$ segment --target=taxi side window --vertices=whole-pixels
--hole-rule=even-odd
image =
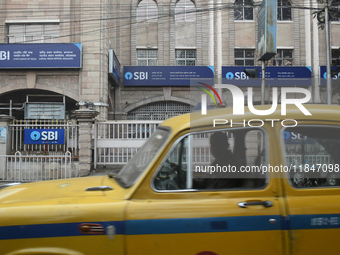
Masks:
[[[184,190],[214,190],[237,189],[257,189],[265,186],[266,180],[266,176],[259,171],[260,167],[267,162],[266,142],[264,133],[261,129],[247,128],[229,130],[222,130],[210,132],[198,132],[190,134],[178,140],[171,149],[156,173],[153,180],[153,186],[155,190],[163,191]]]
[[[288,171],[287,173],[290,182],[293,187],[297,188],[340,187],[340,128],[329,126],[302,126],[298,127],[293,127],[284,129],[283,138],[285,149],[285,160]]]

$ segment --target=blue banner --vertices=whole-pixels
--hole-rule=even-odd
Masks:
[[[266,86],[287,86],[291,87],[296,86],[300,87],[303,86],[311,86],[311,67],[291,66],[267,66],[265,70],[266,70],[266,81],[265,79]],[[222,84],[230,84],[238,86],[261,86],[261,66],[222,66]],[[244,69],[257,69],[258,74],[258,78],[253,79],[248,77],[244,72]]]
[[[114,51],[115,50],[109,50],[109,72],[110,76],[114,79],[116,83],[120,85],[121,81],[121,66],[117,57]]]
[[[64,144],[65,142],[65,130],[63,129],[25,129],[24,132],[24,143],[27,144]]]
[[[124,69],[124,85],[127,86],[186,86],[195,85],[195,83],[204,82],[210,85],[214,85],[214,68],[209,66],[125,66]]]
[[[0,44],[0,69],[9,69],[18,68],[22,69],[31,68],[81,68],[81,61],[82,51],[81,44],[77,43],[61,43],[57,44],[43,43],[38,44]]]
[[[327,67],[325,66],[320,66],[320,85],[322,86],[326,86],[327,84]],[[340,76],[340,71],[339,73],[335,75],[332,77],[332,81],[337,80]],[[338,67],[335,66],[331,66],[331,69],[334,70]]]

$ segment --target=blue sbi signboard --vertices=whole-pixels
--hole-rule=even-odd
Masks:
[[[27,68],[81,68],[82,48],[80,43],[39,43],[37,44],[0,44],[0,69]]]
[[[214,82],[214,68],[210,66],[125,66],[124,69],[124,85],[127,86],[187,86],[194,85],[199,82],[203,82],[213,86]]]
[[[109,50],[109,73],[113,79],[114,79],[117,84],[120,84],[121,82],[121,66],[117,57],[114,51],[113,50]]]
[[[24,143],[27,144],[64,144],[65,142],[65,138],[64,133],[65,135],[65,130],[63,129],[25,129],[24,132]]]
[[[266,72],[266,78],[265,80],[266,86],[311,86],[311,68],[302,66],[267,66],[265,70]],[[222,80],[223,84],[230,84],[238,86],[261,86],[261,66],[222,66]],[[258,78],[253,79],[248,77],[244,72],[244,69],[257,69],[258,73]]]

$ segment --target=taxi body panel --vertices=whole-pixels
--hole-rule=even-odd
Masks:
[[[283,116],[279,106],[273,114],[263,117],[256,116],[246,109],[243,116],[235,116],[232,109],[222,109],[210,111],[203,117],[200,112],[179,116],[166,121],[159,126],[163,133],[156,134],[148,146],[155,146],[154,151],[141,149],[135,160],[127,165],[117,176],[106,176],[79,178],[26,184],[0,189],[0,236],[1,254],[21,255],[26,254],[128,254],[190,254],[194,255],[239,254],[280,254],[284,255],[317,254],[338,254],[336,237],[340,234],[340,187],[334,178],[328,178],[329,184],[322,184],[320,179],[308,179],[308,185],[303,176],[289,175],[283,171],[265,172],[259,179],[242,180],[241,186],[221,187],[211,185],[217,181],[206,178],[206,173],[193,174],[190,169],[203,169],[203,164],[213,159],[210,155],[209,140],[216,133],[225,133],[229,138],[229,145],[239,166],[259,169],[264,166],[287,167],[296,171],[306,164],[311,168],[316,164],[307,159],[309,151],[319,149],[323,158],[332,158],[334,166],[339,163],[334,156],[339,156],[337,147],[338,135],[334,135],[340,127],[340,106],[305,105],[312,115],[306,116],[297,108],[287,107],[287,116]],[[192,147],[200,149],[199,157],[190,158]],[[290,152],[302,153],[303,162],[293,163],[298,157]],[[293,126],[298,122],[298,135],[294,133]],[[214,125],[216,119],[227,120]],[[293,141],[288,135],[300,137]],[[268,106],[259,106],[258,109],[268,109]],[[330,147],[334,152],[326,154]]]
[[[285,186],[286,190],[285,195],[287,206],[289,209],[289,227],[291,230],[292,254],[296,255],[305,254],[309,252],[313,254],[318,254],[322,253],[327,254],[339,254],[338,247],[337,238],[340,234],[340,188],[333,188],[332,190],[323,188],[315,189],[307,189],[299,190],[293,189],[286,181]]]
[[[97,252],[105,254],[113,253],[124,254],[124,245],[123,227],[124,213],[127,202],[126,198],[128,192],[115,184],[115,190],[109,191],[86,191],[87,188],[99,186],[108,182],[112,186],[114,181],[107,177],[99,176],[52,181],[24,184],[1,190],[0,195],[1,208],[0,213],[1,222],[0,231],[1,254],[21,255],[26,254],[96,254]],[[81,231],[80,227],[85,224],[102,228],[102,232],[94,233]],[[96,243],[96,246],[84,246],[84,242]],[[114,232],[111,236],[107,233],[111,228]]]

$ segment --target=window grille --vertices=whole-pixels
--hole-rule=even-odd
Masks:
[[[335,1],[331,1],[331,5],[329,9],[329,14],[332,22],[340,22],[340,1],[338,0],[333,0]]]
[[[234,53],[235,61],[235,65],[240,66],[254,66],[255,62],[255,50],[253,49],[235,49]]]
[[[175,51],[176,59],[176,65],[179,66],[195,66],[196,64],[196,50],[194,49],[179,49]]]
[[[273,60],[273,65],[276,66],[292,66],[293,62],[293,50],[282,49],[278,49],[276,54]]]
[[[132,120],[163,120],[179,115],[183,114],[188,113],[192,110],[190,105],[178,102],[166,101],[162,102],[158,102],[146,105],[129,112],[127,116],[127,119]]]
[[[292,20],[291,4],[289,0],[278,0],[277,5],[277,20],[279,21]]]
[[[137,49],[137,62],[138,66],[156,66],[158,62],[157,61],[158,55],[158,51],[156,50],[145,49],[141,50],[142,49]]]
[[[340,49],[332,49],[332,65],[338,65],[337,62],[339,61],[340,57]]]
[[[59,43],[59,36],[60,24],[52,24],[8,24],[8,42],[11,43]]]
[[[234,19],[237,20],[253,20],[254,15],[253,4],[251,0],[236,0],[235,2]]]

